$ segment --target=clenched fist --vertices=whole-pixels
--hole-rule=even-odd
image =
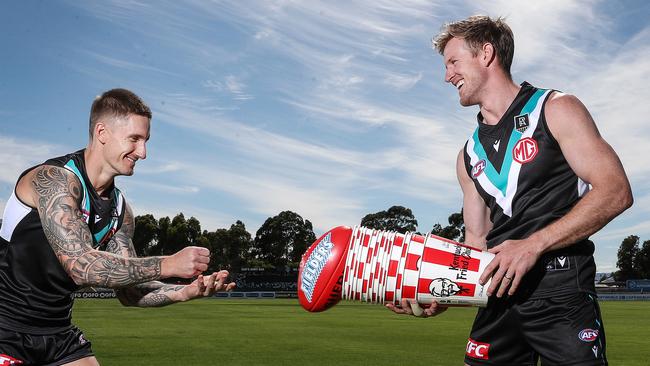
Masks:
[[[191,278],[202,273],[207,270],[210,259],[210,252],[207,248],[191,246],[193,247],[187,247],[170,256],[164,258],[161,265],[161,277],[165,278],[172,277]]]

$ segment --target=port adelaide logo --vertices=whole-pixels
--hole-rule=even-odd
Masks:
[[[514,116],[515,128],[518,132],[522,133],[526,131],[530,125],[529,118],[528,114],[524,114],[522,115]]]

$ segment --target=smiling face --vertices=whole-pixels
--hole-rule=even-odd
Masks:
[[[445,81],[455,86],[458,90],[461,106],[467,106],[475,105],[480,103],[480,91],[485,79],[485,71],[480,62],[481,50],[475,57],[463,39],[454,37],[448,41],[444,49],[443,56],[446,69],[445,77]]]
[[[101,134],[100,139],[104,147],[103,152],[104,160],[108,164],[115,175],[125,175],[129,176],[133,174],[135,165],[138,160],[146,158],[146,144],[150,135],[150,121],[147,117],[134,114],[130,114],[126,117],[116,118],[105,124],[105,128],[101,129]]]

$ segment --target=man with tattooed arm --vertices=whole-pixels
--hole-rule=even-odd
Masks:
[[[135,94],[125,89],[112,89],[97,97],[92,106],[90,118],[90,141],[85,149],[49,160],[22,173],[6,205],[0,230],[0,364],[23,365],[61,365],[88,366],[99,365],[84,334],[71,323],[72,293],[79,288],[93,286],[113,288],[122,304],[127,306],[156,307],[212,295],[216,291],[230,291],[235,285],[227,282],[228,271],[220,271],[204,277],[211,254],[207,248],[188,247],[170,256],[137,258],[133,246],[134,219],[132,211],[121,192],[113,183],[117,175],[132,175],[137,161],[146,158],[146,144],[149,138],[151,114],[149,107]],[[191,284],[182,286],[164,284],[155,280],[172,277],[190,278],[198,276]]]

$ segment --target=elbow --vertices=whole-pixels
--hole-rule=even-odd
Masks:
[[[632,195],[631,189],[628,188],[624,193],[622,198],[621,201],[622,211],[626,210],[632,206],[634,202],[633,193]]]
[[[611,207],[616,210],[615,215],[619,215],[632,206],[634,201],[633,195],[628,185],[627,189],[620,189],[616,192],[611,194],[611,199],[608,201],[611,202]]]

